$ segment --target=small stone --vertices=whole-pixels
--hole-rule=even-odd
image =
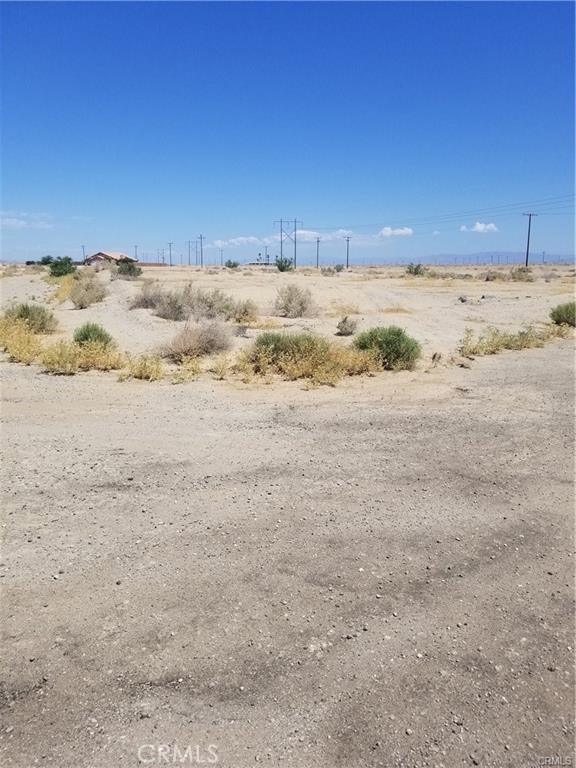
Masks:
[[[411,735],[413,734],[413,730],[410,728],[406,728],[405,733],[410,736]]]

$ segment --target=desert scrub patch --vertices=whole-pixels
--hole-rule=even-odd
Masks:
[[[216,356],[209,369],[214,375],[215,380],[225,380],[230,371],[231,366],[229,356],[224,354]]]
[[[471,329],[466,329],[459,351],[466,356],[482,356],[496,354],[505,350],[520,350],[530,348],[541,347],[548,341],[554,338],[564,338],[567,334],[566,326],[548,325],[541,329],[536,329],[532,326],[528,326],[517,332],[506,332],[495,327],[491,327],[477,337]]]
[[[384,370],[412,370],[421,354],[421,348],[418,342],[407,334],[405,330],[396,326],[389,326],[385,327],[376,327],[365,331],[359,334],[353,342],[357,349],[372,353],[378,360]]]
[[[342,336],[351,336],[356,332],[357,328],[358,322],[346,315],[338,322],[337,327],[337,335]]]
[[[73,284],[69,294],[69,298],[77,309],[83,309],[88,307],[95,303],[101,302],[107,296],[107,288],[96,277],[81,277]]]
[[[99,324],[90,322],[86,322],[74,331],[73,340],[80,345],[96,342],[105,346],[112,344],[113,340],[111,335]]]
[[[78,367],[83,371],[94,370],[104,371],[117,370],[123,367],[125,360],[124,356],[112,342],[105,343],[95,340],[77,344],[79,351]]]
[[[139,294],[134,297],[130,305],[130,309],[144,308],[155,309],[160,302],[164,293],[160,285],[157,281],[148,281],[144,283]]]
[[[171,380],[173,384],[182,384],[187,382],[196,380],[202,372],[201,364],[197,357],[185,357],[180,360],[178,369],[174,374]]]
[[[534,277],[530,268],[524,266],[522,267],[513,268],[510,272],[510,278],[512,281],[529,282],[534,282]]]
[[[250,299],[239,300],[235,303],[233,316],[234,322],[241,324],[251,324],[256,322],[258,318],[258,311],[255,302]]]
[[[41,345],[40,341],[30,328],[26,320],[18,319],[14,320],[3,317],[0,321],[0,346],[8,355],[10,361],[17,362],[29,365],[36,360],[41,351]]]
[[[29,328],[33,333],[44,334],[48,334],[54,332],[57,327],[57,321],[53,313],[45,307],[34,303],[20,303],[9,307],[4,314],[5,319],[14,321],[23,320],[27,322]]]
[[[268,332],[257,337],[253,345],[240,357],[239,370],[243,373],[251,373],[262,376],[276,374],[290,380],[307,379],[316,384],[335,385],[344,375],[355,375],[375,370],[376,364],[373,356],[348,347],[341,347],[323,338],[306,333],[288,334]]]
[[[142,268],[138,266],[133,262],[129,261],[121,261],[117,266],[114,276],[115,279],[134,280],[141,276],[142,272]]]
[[[557,325],[567,325],[573,327],[576,325],[576,302],[574,301],[569,302],[558,305],[551,310],[550,315],[551,321]]]
[[[188,324],[169,342],[161,349],[161,355],[175,362],[179,362],[185,358],[198,357],[218,353],[228,350],[232,344],[230,330],[221,321],[214,320]]]
[[[71,257],[60,257],[53,260],[48,264],[51,277],[59,277],[76,272],[76,267],[73,263]]]
[[[44,370],[49,373],[60,375],[72,375],[78,372],[80,359],[80,347],[72,342],[63,341],[59,341],[45,348],[40,355],[40,361]]]
[[[424,276],[426,273],[426,268],[420,263],[409,263],[406,268],[406,274],[414,276]]]
[[[283,317],[292,318],[311,316],[314,312],[314,304],[312,299],[312,295],[309,289],[302,288],[294,284],[289,284],[278,289],[274,307],[276,314]]]
[[[132,378],[140,380],[154,381],[162,379],[164,375],[164,367],[161,358],[157,355],[138,355],[140,356],[129,357],[125,366],[119,374],[119,381],[123,381]]]
[[[49,275],[44,278],[46,282],[54,286],[55,286],[50,298],[51,301],[62,303],[69,299],[71,291],[77,280],[77,275],[73,273],[72,273],[58,277],[54,277]]]

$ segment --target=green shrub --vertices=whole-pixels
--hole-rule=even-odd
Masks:
[[[76,266],[72,262],[71,257],[59,257],[49,262],[50,274],[53,277],[61,277],[65,275],[70,274],[76,271]]]
[[[335,272],[339,273],[345,269],[344,265],[340,264],[336,264],[334,267]]]
[[[287,257],[281,256],[283,257],[276,257],[275,262],[278,271],[283,272],[290,271],[294,269],[293,260]]]
[[[224,266],[229,269],[236,269],[239,267],[239,263],[240,262],[229,259],[225,262]]]
[[[426,271],[424,267],[421,263],[409,263],[406,269],[406,273],[410,275],[416,276],[420,276],[424,275]]]
[[[133,262],[129,261],[120,261],[117,266],[117,271],[116,276],[121,279],[129,280],[136,279],[142,274],[142,269]]]
[[[95,342],[105,345],[110,345],[113,341],[112,336],[100,325],[96,323],[87,322],[75,330],[73,337],[75,342],[80,345]]]
[[[57,321],[53,313],[46,308],[40,305],[32,303],[21,303],[8,308],[5,313],[5,318],[9,320],[21,320],[26,321],[30,330],[34,333],[42,334],[51,333],[57,329]]]
[[[553,322],[558,325],[567,325],[575,327],[576,323],[576,301],[572,301],[558,305],[551,310],[550,317]]]
[[[400,328],[395,326],[376,327],[360,333],[354,341],[355,348],[366,351],[370,351],[376,355],[385,370],[411,370],[420,356],[421,350],[419,343]]]
[[[309,289],[301,288],[293,284],[279,288],[275,302],[275,312],[280,316],[294,318],[312,315],[314,307],[311,293]]]
[[[40,259],[40,264],[46,266],[50,265],[54,260],[54,258],[50,255],[46,255]]]

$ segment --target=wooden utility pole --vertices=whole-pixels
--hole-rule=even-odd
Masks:
[[[529,262],[529,250],[530,244],[531,224],[531,220],[533,216],[539,215],[535,213],[523,213],[523,215],[528,217],[528,222],[527,243],[526,248],[525,265],[527,269]]]

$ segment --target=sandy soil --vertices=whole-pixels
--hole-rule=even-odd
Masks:
[[[296,768],[538,766],[547,758],[573,762],[574,343],[568,338],[537,349],[474,360],[468,369],[453,366],[348,380],[337,387],[305,391],[299,383],[249,386],[205,379],[187,384],[117,382],[114,375],[50,377],[31,367],[0,363],[3,397],[3,449],[2,646],[0,764],[13,767],[114,768],[172,763],[191,746],[186,764],[216,764],[236,768],[258,764]],[[195,279],[256,299],[263,310],[283,280],[295,279],[310,286],[324,310],[334,301],[357,302],[365,323],[384,318],[402,323],[432,350],[451,350],[471,317],[501,326],[546,318],[548,308],[571,294],[567,279],[523,284],[404,280],[351,274],[337,277],[207,275]],[[130,349],[155,344],[172,324],[117,309],[134,286],[115,283],[106,304],[81,311],[59,308],[59,320],[70,329],[86,318],[99,319]],[[2,279],[3,302],[41,293],[42,281],[25,276]],[[338,313],[308,321],[316,328],[332,328]],[[382,310],[397,303],[412,312],[395,316]],[[460,304],[460,293],[479,302]]]

